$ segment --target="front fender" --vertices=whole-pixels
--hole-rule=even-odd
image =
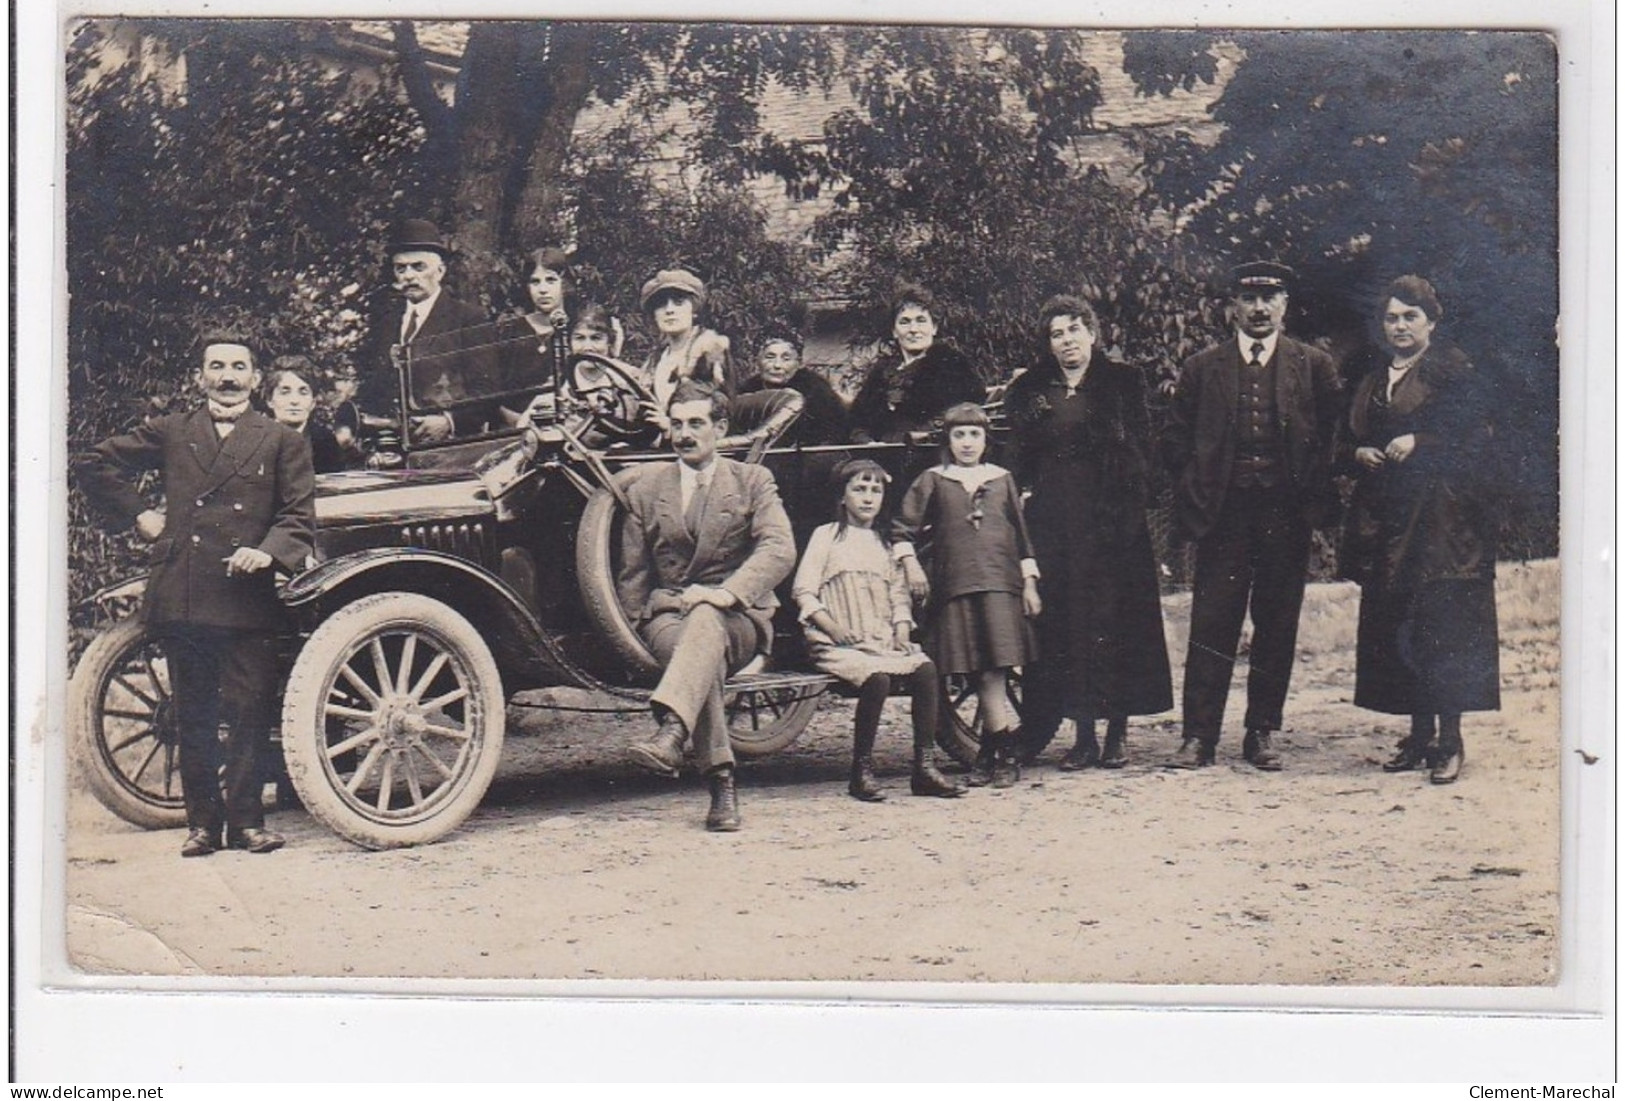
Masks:
[[[118,601],[142,598],[150,576],[144,572],[113,583],[81,599],[78,606],[82,608],[96,607],[104,609]]]
[[[409,547],[387,547],[355,552],[320,563],[300,573],[281,591],[282,602],[297,614],[308,630],[335,609],[367,595],[392,591],[416,593],[438,599],[469,619],[490,645],[508,693],[538,686],[576,683],[579,678],[563,660],[561,649],[513,590],[499,578],[466,559],[436,551]]]

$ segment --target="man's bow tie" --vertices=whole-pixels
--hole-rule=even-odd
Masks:
[[[211,400],[208,404],[208,411],[214,423],[233,423],[240,419],[250,408],[250,403],[243,402],[235,406],[223,406]]]

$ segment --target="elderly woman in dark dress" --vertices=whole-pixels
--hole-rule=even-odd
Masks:
[[[1342,573],[1362,585],[1354,704],[1378,712],[1410,715],[1411,729],[1384,770],[1395,772],[1431,767],[1430,781],[1445,785],[1458,779],[1464,760],[1460,715],[1466,711],[1499,710],[1498,629],[1494,590],[1495,540],[1493,517],[1484,500],[1486,452],[1491,439],[1486,398],[1474,368],[1460,351],[1432,338],[1443,311],[1433,287],[1425,279],[1409,274],[1393,280],[1380,295],[1378,321],[1390,356],[1357,385],[1351,405],[1345,449],[1359,473],[1340,557]]]
[[[881,357],[871,368],[851,408],[849,419],[852,442],[903,442],[911,432],[929,432],[939,427],[946,408],[962,402],[983,403],[987,391],[968,359],[952,347],[937,340],[937,308],[933,296],[922,287],[910,286],[902,288],[893,300],[890,314],[895,351]]]
[[[1043,611],[1037,622],[1040,659],[1024,672],[1022,716],[1026,756],[1033,759],[1053,737],[1063,717],[1075,720],[1078,741],[1060,763],[1063,770],[1124,767],[1127,717],[1168,711],[1173,704],[1155,558],[1146,518],[1151,448],[1143,378],[1138,369],[1108,360],[1098,345],[1099,324],[1091,305],[1080,297],[1056,296],[1043,305],[1038,326],[1045,351],[1038,366],[1014,379],[1004,403],[1011,426],[1012,465],[1019,484],[1031,493],[1025,511],[1040,570]],[[1106,721],[1105,751],[1096,739],[1095,723]]]

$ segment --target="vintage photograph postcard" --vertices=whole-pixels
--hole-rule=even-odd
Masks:
[[[1571,566],[1613,506],[1576,510],[1597,487],[1569,449],[1613,453],[1584,409],[1600,318],[1566,202],[1570,158],[1605,156],[1563,123],[1587,15],[1423,26],[1081,25],[1081,15],[607,19],[476,12],[435,19],[322,13],[61,14],[56,49],[55,307],[45,337],[62,396],[42,425],[51,471],[44,744],[43,983],[63,989],[797,998],[1571,1011],[1599,1003],[1608,978],[1575,971],[1601,850],[1579,848],[1579,796],[1612,804],[1611,673],[1582,697],[1577,600],[1608,595]]]

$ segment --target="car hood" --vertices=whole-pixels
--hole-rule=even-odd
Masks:
[[[487,514],[494,510],[490,495],[482,481],[472,472],[431,470],[394,470],[386,471],[351,471],[317,476],[316,516],[320,527],[363,522],[400,522]]]

